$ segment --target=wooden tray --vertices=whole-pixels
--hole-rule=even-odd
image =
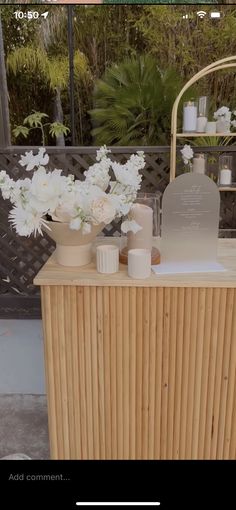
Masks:
[[[160,264],[160,254],[159,250],[155,247],[153,247],[152,250],[151,263],[152,265],[159,264]],[[120,263],[128,265],[128,251],[127,247],[126,247],[122,249],[119,256]]]

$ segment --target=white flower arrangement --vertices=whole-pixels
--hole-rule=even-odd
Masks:
[[[191,169],[192,159],[194,155],[193,151],[190,145],[186,144],[185,144],[183,148],[180,152],[181,152],[184,165],[189,165],[189,166]]]
[[[214,119],[217,120],[231,121],[231,117],[232,113],[228,107],[222,106],[215,112],[214,113]]]
[[[126,231],[131,230],[135,232],[140,227],[134,222],[130,222],[126,218],[141,186],[142,175],[138,172],[145,167],[144,152],[133,153],[125,164],[114,162],[108,157],[109,150],[104,146],[97,151],[96,162],[84,173],[85,177],[84,181],[75,180],[73,175],[63,176],[60,168],[49,171],[44,167],[50,162],[45,148],[40,148],[36,156],[31,151],[22,156],[19,162],[28,172],[35,169],[32,178],[19,179],[15,181],[9,177],[4,170],[0,171],[0,188],[3,199],[9,200],[14,205],[9,214],[10,222],[20,236],[29,236],[33,234],[43,234],[42,228],[50,229],[47,214],[55,221],[67,222],[71,230],[81,230],[84,235],[91,232],[91,225],[97,225],[101,223],[107,224],[116,218],[121,218],[125,216],[122,228]],[[114,172],[115,180],[111,181],[110,170]]]

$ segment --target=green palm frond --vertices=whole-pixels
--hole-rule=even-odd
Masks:
[[[191,143],[192,146],[200,146],[204,147],[204,146],[208,147],[221,146],[225,146],[235,144],[236,142],[234,137],[225,137],[219,136],[215,135],[217,136],[213,136],[207,137],[201,136],[194,139]],[[188,142],[189,144],[189,139]]]
[[[40,112],[33,111],[33,113],[26,117],[23,122],[24,125],[27,124],[32,128],[40,127],[42,124],[42,120],[48,118],[48,115],[44,113]]]
[[[70,129],[61,123],[59,122],[54,122],[50,124],[50,127],[49,132],[52,137],[56,137],[56,138],[63,134],[63,135],[67,135],[69,133]]]
[[[102,79],[97,81],[94,92],[94,108],[89,112],[94,123],[93,135],[96,143],[101,144],[105,143],[120,144],[141,144],[157,144],[160,137],[166,136],[166,143],[170,133],[170,120],[172,105],[177,94],[181,88],[182,83],[178,74],[173,69],[163,72],[159,69],[156,59],[148,55],[128,59],[107,69]]]
[[[29,133],[29,129],[25,126],[21,125],[17,126],[12,130],[12,132],[16,139],[17,138],[21,135],[25,138],[27,138]]]

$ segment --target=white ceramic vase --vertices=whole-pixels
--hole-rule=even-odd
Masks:
[[[45,231],[56,243],[55,257],[58,264],[65,266],[77,266],[77,267],[89,264],[92,259],[92,243],[96,237],[103,229],[105,225],[103,224],[95,225],[91,225],[91,232],[88,234],[83,234],[81,230],[78,231],[70,229],[68,223],[49,221],[48,224],[50,230],[45,229]]]
[[[230,131],[230,121],[224,120],[220,120],[219,118],[216,123],[216,132],[219,133],[229,133]]]

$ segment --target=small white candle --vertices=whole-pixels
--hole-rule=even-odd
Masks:
[[[210,122],[207,122],[205,130],[206,133],[216,133],[216,122],[214,121]]]
[[[189,103],[185,103],[183,111],[183,131],[186,132],[194,132],[196,131],[197,123],[197,106],[192,102],[187,102]]]
[[[194,157],[193,160],[193,172],[196,173],[201,174],[205,174],[205,169],[206,171],[205,164],[205,160],[204,156],[199,155],[198,157]]]
[[[206,132],[205,131],[207,123],[207,117],[206,117],[201,116],[197,118],[197,126],[196,131],[200,133]]]
[[[223,185],[231,185],[232,177],[232,171],[230,169],[226,168],[225,168],[220,171],[220,184]]]
[[[128,251],[128,275],[132,278],[139,279],[143,279],[148,278],[151,274],[151,252],[150,250],[142,249],[133,249]]]
[[[135,235],[132,231],[128,233],[128,250],[133,249],[140,248],[147,249],[151,250],[153,241],[153,209],[150,207],[140,203],[135,203],[131,208],[130,212],[133,220],[135,220],[141,228]]]
[[[100,273],[110,274],[115,273],[118,271],[119,267],[119,250],[117,246],[113,245],[101,245],[97,247],[96,254],[97,271]]]

